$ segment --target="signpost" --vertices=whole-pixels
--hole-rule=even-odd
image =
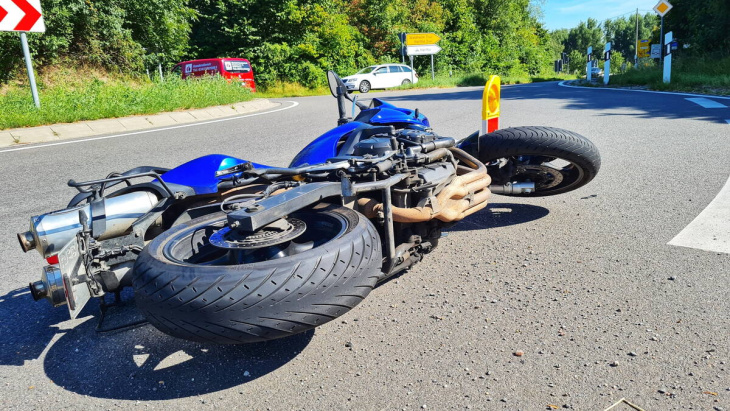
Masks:
[[[436,45],[422,45],[420,46],[406,46],[406,53],[411,56],[431,55],[436,54],[442,50],[440,46]]]
[[[45,32],[45,26],[41,10],[40,0],[0,0],[0,31],[14,31],[20,33],[21,45],[24,55],[33,97],[36,107],[40,108],[40,104],[28,45],[27,41],[26,32],[32,32],[41,33]]]
[[[434,33],[406,33],[405,45],[409,46],[432,45],[438,43],[441,38]]]
[[[610,73],[610,68],[611,46],[611,42],[607,42],[604,49],[604,73],[603,75],[604,85],[608,85],[609,81]]]
[[[592,66],[591,62],[592,52],[592,46],[587,47],[587,64],[586,68],[587,74],[587,81],[591,82],[592,78],[591,67]]]
[[[671,55],[672,48],[671,44],[673,39],[673,32],[668,32],[665,37],[664,42],[666,45],[666,53],[665,61],[663,69],[663,83],[670,83],[671,78],[671,74],[672,54]]]
[[[650,55],[650,41],[647,39],[642,39],[637,42],[637,54],[638,58],[642,58],[649,57]]]
[[[666,0],[660,0],[653,8],[656,13],[661,16],[661,20],[660,39],[661,44],[660,49],[664,49],[664,16],[670,11],[673,6]],[[664,58],[660,55],[662,66],[664,63]]]
[[[431,64],[432,80],[435,79],[434,64],[434,57],[432,57],[443,49],[436,44],[441,38],[434,33],[406,33],[405,36],[406,54],[409,55],[411,63],[411,69],[413,70],[413,56],[430,55],[431,57]]]
[[[660,58],[661,58],[661,45],[659,44],[652,44],[651,47],[651,52],[650,57],[655,59]]]

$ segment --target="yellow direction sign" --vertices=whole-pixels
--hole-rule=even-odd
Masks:
[[[407,33],[406,35],[405,44],[408,46],[433,45],[437,43],[441,38],[434,33]]]
[[[638,41],[637,46],[637,54],[639,58],[649,57],[650,55],[650,43],[648,39],[643,39]]]
[[[661,0],[654,6],[654,10],[659,16],[663,17],[670,11],[673,6],[666,0]]]

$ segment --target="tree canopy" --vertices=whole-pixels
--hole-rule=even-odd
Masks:
[[[312,86],[324,83],[324,70],[333,69],[346,75],[368,64],[401,61],[400,32],[434,32],[442,38],[439,44],[444,50],[436,56],[436,71],[511,75],[542,74],[552,70],[552,63],[564,51],[580,60],[589,44],[599,53],[606,41],[612,41],[614,49],[630,60],[635,52],[636,22],[634,16],[602,21],[590,19],[573,28],[548,32],[539,20],[540,11],[533,0],[477,0],[169,0],[41,0],[48,32],[28,35],[36,65],[42,68],[56,64],[91,65],[122,72],[140,72],[160,63],[167,68],[184,59],[220,57],[245,57],[251,61],[260,84],[264,86],[280,81],[298,82]],[[727,0],[708,0],[701,2],[673,0],[674,8],[666,19],[666,29],[671,30],[696,53],[729,53],[730,7]],[[0,33],[0,81],[7,81],[22,70],[21,50],[15,33]],[[639,37],[658,39],[658,18],[652,12],[639,18]],[[416,58],[416,70],[424,72],[431,61],[426,58]]]

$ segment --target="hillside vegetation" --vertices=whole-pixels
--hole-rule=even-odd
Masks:
[[[439,44],[444,49],[436,58],[437,70],[443,72],[487,72],[505,75],[536,75],[550,70],[555,56],[561,48],[538,21],[539,11],[526,0],[350,0],[198,0],[151,0],[142,2],[134,0],[42,0],[47,29],[46,34],[29,34],[30,47],[39,70],[56,65],[89,65],[120,73],[142,73],[160,63],[166,68],[184,59],[212,57],[245,57],[251,60],[259,85],[265,88],[280,82],[294,82],[317,87],[325,84],[325,70],[331,69],[348,74],[371,63],[401,60],[398,32],[436,32],[443,38]],[[0,34],[0,81],[6,81],[22,73],[22,57],[16,34]],[[431,62],[427,57],[416,58],[417,70],[424,72]]]

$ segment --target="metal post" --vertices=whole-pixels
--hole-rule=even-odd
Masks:
[[[405,64],[405,33],[399,33],[399,36],[398,36],[401,43],[401,50],[402,64]]]
[[[413,83],[414,79],[414,73],[413,62],[414,58],[413,55],[408,56],[410,57],[411,76],[411,83]]]
[[[432,77],[432,81],[435,80],[434,63],[434,56],[432,53],[431,58],[431,67]]]
[[[160,62],[158,65],[159,77],[161,82],[164,82],[163,72],[162,70],[162,66]]]
[[[21,43],[24,55],[29,78],[33,99],[36,107],[40,109],[40,103],[33,69],[32,64],[31,56],[29,50],[26,34],[25,32],[20,32]]]
[[[660,48],[661,52],[660,53],[660,62],[662,69],[664,66],[664,16],[661,16],[660,42],[661,46]]]
[[[638,67],[638,46],[639,28],[638,11],[638,7],[636,10],[636,31],[635,50],[635,66]]]

